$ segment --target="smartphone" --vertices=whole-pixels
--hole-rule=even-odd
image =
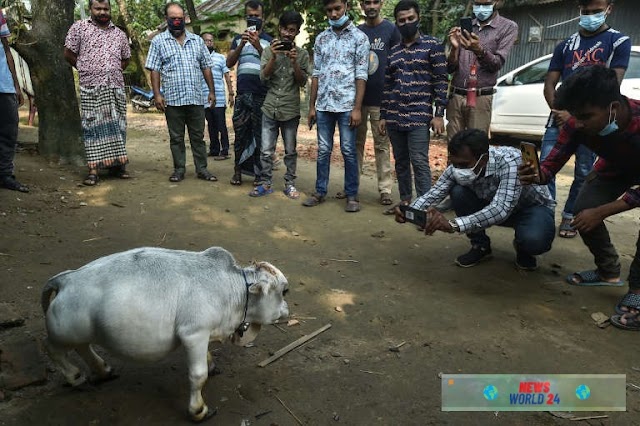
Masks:
[[[317,119],[313,118],[309,121],[309,130],[311,130],[315,124]]]
[[[247,26],[247,31],[250,32],[256,32],[257,30],[255,25],[253,25],[248,27]]]
[[[521,150],[523,163],[530,162],[533,166],[537,173],[538,177],[537,181],[539,182],[540,174],[540,163],[539,159],[536,145],[532,143],[526,142],[521,142],[520,147]]]
[[[462,17],[460,20],[460,26],[461,30],[466,30],[470,35],[473,31],[472,17]]]
[[[280,40],[280,46],[278,50],[283,51],[289,51],[293,48],[293,44],[292,41],[286,40]]]
[[[425,210],[421,210],[413,208],[407,205],[399,205],[400,209],[403,213],[406,221],[410,222],[423,228],[426,227],[427,221],[427,214]]]
[[[258,27],[260,24],[260,20],[257,18],[252,17],[248,17],[246,21],[247,23],[247,30],[253,32],[257,31]]]

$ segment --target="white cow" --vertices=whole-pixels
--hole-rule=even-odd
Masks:
[[[112,368],[93,351],[91,344],[96,344],[123,358],[139,361],[158,361],[180,345],[184,346],[187,354],[190,385],[189,413],[193,421],[201,421],[215,414],[204,402],[201,391],[209,373],[214,369],[213,359],[208,350],[208,341],[223,341],[230,338],[235,344],[244,345],[254,339],[262,324],[269,324],[289,315],[288,306],[283,297],[288,290],[288,281],[279,269],[266,262],[259,262],[245,268],[238,267],[231,253],[219,247],[213,247],[201,252],[182,251],[157,248],[141,248],[102,257],[76,270],[63,272],[50,279],[43,288],[42,301],[48,335],[46,345],[49,354],[69,383],[74,386],[84,383],[87,377],[67,359],[69,350],[76,350],[100,381],[115,377]]]

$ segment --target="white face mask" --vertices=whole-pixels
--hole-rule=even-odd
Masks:
[[[477,179],[478,175],[474,171],[485,154],[482,154],[477,161],[473,167],[464,169],[460,168],[452,167],[453,176],[457,183],[462,186],[469,186]]]

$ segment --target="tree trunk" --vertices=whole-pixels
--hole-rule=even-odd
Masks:
[[[33,14],[32,31],[22,31],[15,48],[30,66],[39,116],[39,152],[47,159],[64,164],[85,165],[84,150],[78,102],[72,70],[63,57],[64,41],[68,29],[73,22],[75,4],[73,0],[31,0]]]
[[[432,25],[431,34],[437,34],[439,29],[440,15],[439,17],[440,11],[440,6],[441,0],[435,0],[433,4],[431,9],[432,11]]]
[[[138,36],[131,26],[131,21],[130,16],[126,7],[125,0],[116,0],[119,9],[120,23],[124,28],[132,43],[132,59],[136,67],[138,74],[144,81],[144,85],[151,88],[151,81],[150,72],[145,68],[146,56],[142,44]]]
[[[194,2],[193,0],[185,0],[185,2],[189,16],[191,21],[191,25],[194,33],[198,35],[200,34],[201,29],[200,25],[196,25],[195,22],[196,23],[198,19],[195,7]]]

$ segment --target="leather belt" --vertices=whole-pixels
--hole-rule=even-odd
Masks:
[[[492,87],[493,88],[484,88],[476,89],[476,96],[481,96],[492,95],[496,93],[496,89]],[[452,90],[453,93],[463,96],[467,96],[467,89],[464,89],[453,87]]]

